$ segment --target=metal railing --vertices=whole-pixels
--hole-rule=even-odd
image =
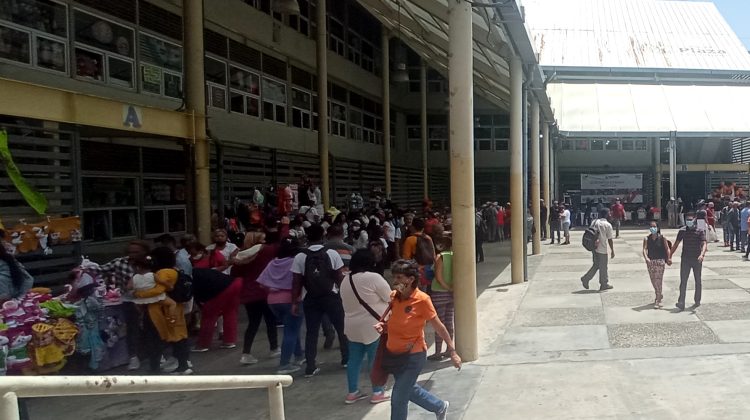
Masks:
[[[0,377],[0,420],[20,420],[18,398],[32,398],[70,396],[181,392],[240,389],[252,389],[267,388],[269,400],[270,420],[284,420],[283,386],[290,386],[294,379],[288,375],[197,375],[193,376],[60,376]]]

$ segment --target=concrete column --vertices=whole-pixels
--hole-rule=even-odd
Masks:
[[[199,240],[204,243],[210,243],[211,233],[211,203],[210,188],[209,145],[207,140],[205,110],[206,108],[204,66],[203,29],[203,0],[183,0],[183,30],[185,62],[185,104],[187,112],[191,113],[194,120],[194,173],[196,234]]]
[[[660,153],[661,149],[660,145],[662,141],[657,137],[653,143],[653,155],[654,177],[654,205],[658,208],[662,208],[662,185],[661,181],[662,175]]]
[[[420,72],[420,93],[421,97],[420,106],[420,130],[422,157],[423,181],[423,198],[429,198],[429,181],[428,158],[428,148],[427,113],[427,66],[426,61],[422,60]]]
[[[385,175],[385,193],[387,198],[390,199],[392,194],[391,179],[391,164],[390,121],[390,64],[389,41],[389,35],[387,31],[383,29],[382,34],[382,61],[383,65],[382,76],[382,97],[383,129],[383,155]]]
[[[511,81],[510,86],[511,95],[510,118],[510,158],[511,162],[510,173],[511,228],[511,279],[513,284],[523,283],[525,278],[524,268],[525,234],[523,230],[524,225],[525,205],[523,201],[523,147],[522,143],[523,129],[523,69],[520,57],[512,56],[510,64]]]
[[[316,47],[317,61],[318,115],[318,151],[320,163],[320,187],[324,209],[330,208],[329,152],[328,133],[328,91],[327,87],[328,83],[327,78],[327,42],[326,1],[318,1],[317,6],[317,14],[316,18],[317,26],[317,38]]]
[[[550,191],[550,172],[551,174],[550,165],[550,151],[549,128],[549,124],[545,121],[542,125],[541,166],[542,197],[548,209],[548,218],[549,216],[549,210],[551,207],[552,199],[552,195]],[[545,235],[548,239],[550,236],[550,228],[549,223],[545,223],[546,229]]]
[[[540,185],[540,111],[538,99],[532,98],[531,104],[530,133],[529,139],[531,143],[530,160],[529,158],[531,169],[530,173],[531,183],[531,195],[530,199],[532,216],[536,227],[535,231],[532,235],[532,251],[533,255],[537,255],[541,254],[541,209],[540,202],[541,198]]]
[[[676,181],[677,165],[676,159],[677,155],[676,146],[676,133],[671,131],[669,142],[669,154],[670,186],[670,196],[676,199],[680,196],[678,196]]]
[[[473,123],[473,84],[472,11],[470,3],[460,0],[449,0],[449,38],[450,138],[451,203],[453,222],[453,248],[455,253],[453,263],[453,277],[456,284],[454,295],[456,312],[455,323],[458,353],[466,362],[478,359],[476,289],[474,170]]]

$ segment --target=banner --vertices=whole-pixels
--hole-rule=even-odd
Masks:
[[[581,203],[586,203],[590,201],[596,202],[600,200],[604,203],[611,203],[617,198],[621,199],[623,203],[643,203],[643,175],[639,173],[635,174],[581,174]]]

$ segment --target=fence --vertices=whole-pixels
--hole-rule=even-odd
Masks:
[[[0,420],[20,420],[18,398],[27,398],[98,395],[177,392],[192,392],[212,390],[249,389],[267,388],[269,399],[270,420],[285,420],[282,386],[290,386],[293,380],[289,375],[270,375],[202,376],[195,376],[46,376],[16,377],[10,376],[0,378]]]

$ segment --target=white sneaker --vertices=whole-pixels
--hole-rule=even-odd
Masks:
[[[182,371],[174,371],[169,374],[173,375],[191,375],[195,372],[192,369],[188,368]]]
[[[138,358],[134,356],[129,359],[129,363],[127,369],[131,371],[140,369],[140,362]]]
[[[270,352],[269,357],[273,358],[281,355],[281,350],[277,348],[277,349],[274,350]]]
[[[254,357],[250,354],[243,354],[241,357],[240,363],[244,365],[249,365],[256,364],[259,362],[257,358]]]
[[[161,363],[160,364],[160,368],[165,371],[170,371],[170,372],[174,370],[178,367],[178,362],[176,358],[174,358],[170,357],[169,359],[165,359],[163,358]]]
[[[277,374],[282,375],[286,375],[294,373],[302,369],[301,368],[300,366],[292,365],[291,364],[283,367],[281,367],[277,370]]]

